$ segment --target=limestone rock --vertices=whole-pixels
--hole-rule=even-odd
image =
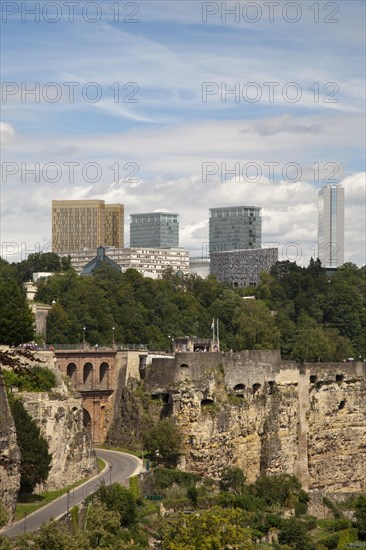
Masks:
[[[10,522],[14,513],[20,484],[20,452],[17,445],[15,428],[13,419],[10,412],[6,393],[2,378],[0,374],[0,501],[8,513]]]

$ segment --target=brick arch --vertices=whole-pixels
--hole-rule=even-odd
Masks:
[[[105,361],[104,361],[100,363],[99,370],[99,385],[100,389],[108,389],[110,386],[110,368],[109,364]]]
[[[91,361],[87,361],[83,366],[83,379],[82,377],[84,388],[85,390],[89,389],[89,390],[93,388],[93,384],[94,366]]]
[[[75,362],[69,362],[66,369],[66,373],[68,377],[74,384],[76,383],[77,375],[77,366]]]

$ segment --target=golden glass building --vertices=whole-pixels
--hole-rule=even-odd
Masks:
[[[99,246],[109,246],[124,247],[124,206],[120,204],[114,204],[108,205],[102,200],[54,200],[52,203],[52,249],[55,253],[63,255],[78,251],[84,248],[96,248]]]

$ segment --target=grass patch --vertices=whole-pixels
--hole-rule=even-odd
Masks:
[[[23,519],[25,514],[29,515],[33,512],[55,500],[61,496],[65,494],[70,490],[77,487],[90,479],[88,478],[83,478],[83,479],[75,483],[64,488],[52,491],[45,491],[39,494],[24,495],[20,495],[19,500],[17,503],[15,512],[14,517],[15,522],[19,520]],[[98,467],[99,469],[99,462]]]
[[[106,465],[105,461],[99,457],[97,457],[98,473],[101,473],[105,467]]]

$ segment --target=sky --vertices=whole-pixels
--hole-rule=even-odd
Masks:
[[[196,0],[146,0],[129,2],[108,0],[94,2],[65,0],[28,2],[1,1],[1,77],[1,256],[9,261],[18,261],[30,253],[51,250],[51,199],[98,199],[125,205],[125,243],[129,244],[129,215],[136,212],[167,211],[180,213],[180,244],[194,256],[207,255],[209,207],[251,205],[262,207],[262,245],[279,247],[279,260],[295,260],[303,266],[317,254],[317,192],[323,184],[341,183],[345,189],[345,261],[366,265],[365,90],[365,4],[362,0],[312,1],[203,2]]]

